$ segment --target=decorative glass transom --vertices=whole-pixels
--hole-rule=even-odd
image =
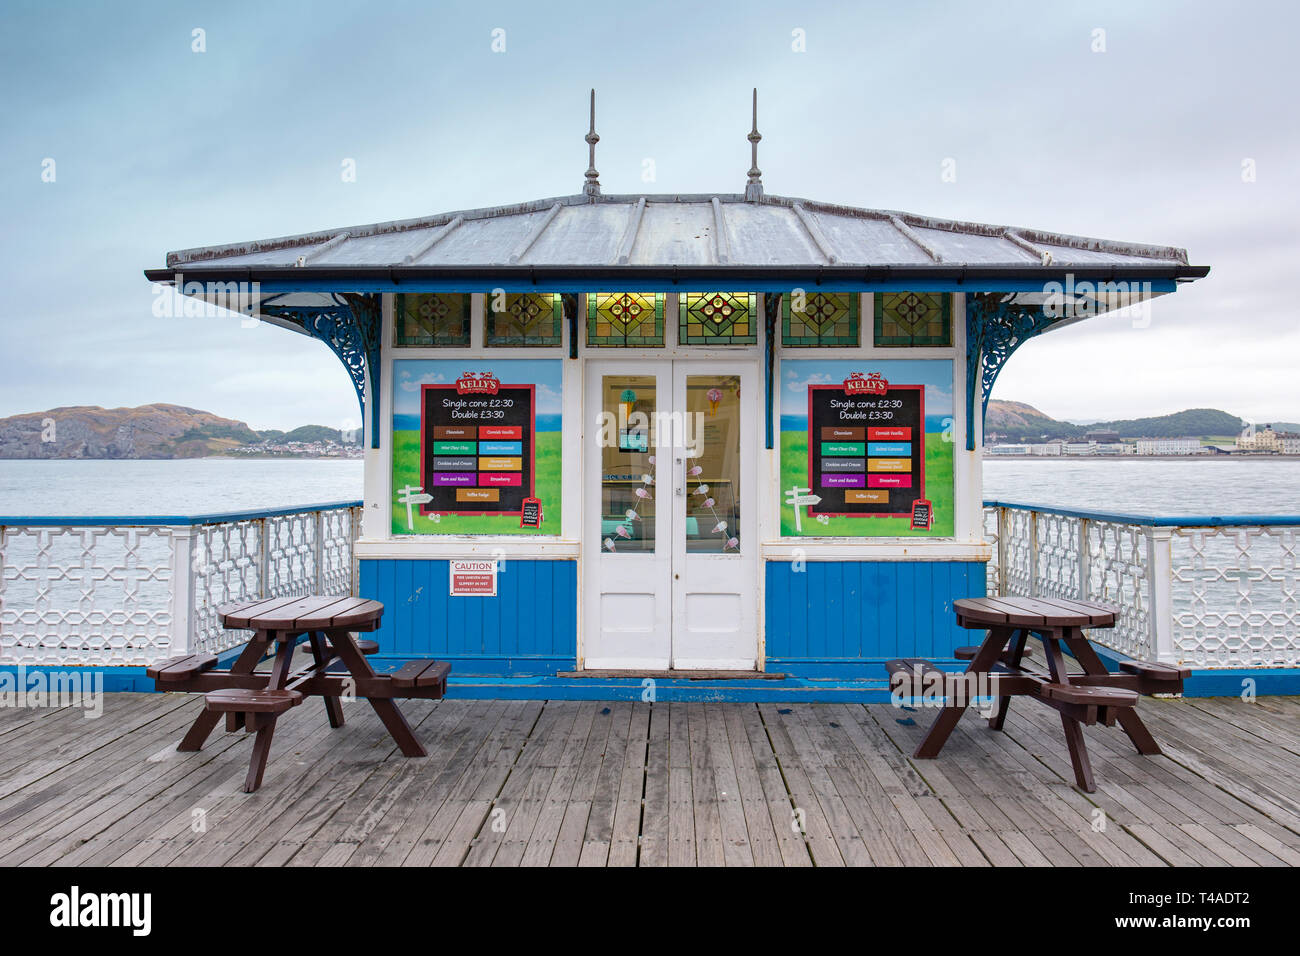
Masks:
[[[756,344],[757,295],[753,293],[710,292],[706,293],[681,293],[679,301],[679,340],[682,344],[705,345],[735,345]]]
[[[788,347],[829,346],[846,346],[857,347],[859,343],[859,295],[855,293],[808,293],[797,292],[782,296],[782,345]]]
[[[470,347],[470,294],[398,294],[395,298],[395,346],[400,347]]]
[[[897,347],[948,346],[952,343],[951,326],[951,296],[943,293],[925,293],[904,292],[900,293],[876,293],[874,297],[874,341],[876,346]]]
[[[485,294],[485,344],[490,347],[539,347],[558,346],[562,344],[562,311],[561,296],[556,293],[532,293],[510,294],[489,292]]]
[[[595,347],[617,346],[622,347],[662,347],[664,343],[664,293],[589,293],[587,297],[587,345]]]

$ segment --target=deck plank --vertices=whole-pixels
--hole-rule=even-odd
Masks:
[[[1117,728],[1086,728],[1098,789],[1087,795],[1075,787],[1056,712],[1016,700],[1000,733],[972,711],[960,721],[938,759],[916,761],[910,755],[934,717],[929,709],[901,710],[888,705],[551,701],[411,701],[401,704],[430,757],[404,759],[368,706],[349,706],[345,728],[329,730],[321,701],[309,701],[279,722],[265,781],[257,793],[241,792],[251,744],[247,734],[216,731],[199,753],[178,753],[174,746],[203,704],[195,694],[107,694],[103,717],[89,721],[75,708],[0,710],[0,865],[638,865],[1299,866],[1300,862],[1300,704],[1292,698],[1142,699],[1140,711],[1165,754],[1141,757]]]

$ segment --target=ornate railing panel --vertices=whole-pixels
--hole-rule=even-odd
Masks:
[[[1181,655],[1219,667],[1244,666],[1300,666],[1300,526],[1242,526],[1177,528],[1172,534],[1171,563],[1175,646]]]
[[[344,596],[356,592],[357,573],[353,545],[360,531],[361,511],[358,501],[261,512],[185,517],[0,518],[0,664],[141,666],[178,653],[222,650],[242,642],[246,635],[221,629],[215,609],[228,601],[312,593]]]
[[[1091,631],[1091,638],[1128,656],[1202,668],[1300,666],[1300,516],[1260,516],[1168,518],[1078,511],[1002,502],[985,502],[985,533],[994,550],[987,571],[988,593],[1099,600],[1120,607],[1116,628]]]

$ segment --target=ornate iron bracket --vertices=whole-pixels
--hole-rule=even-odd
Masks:
[[[380,348],[382,329],[381,294],[335,293],[333,297],[336,303],[333,307],[310,307],[278,306],[271,302],[264,303],[260,310],[265,314],[292,321],[307,334],[324,342],[342,363],[353,382],[363,422],[366,416],[366,383],[368,375],[374,400],[370,412],[371,448],[380,448],[379,402],[381,369]]]
[[[967,442],[967,450],[975,450],[974,416],[976,389],[981,391],[980,421],[982,427],[993,385],[1002,368],[1015,350],[1026,341],[1048,330],[1058,319],[1045,315],[1041,306],[1018,305],[1013,302],[1016,294],[988,293],[968,293],[966,299],[967,347]]]

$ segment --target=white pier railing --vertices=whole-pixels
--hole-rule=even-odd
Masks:
[[[1300,666],[1300,516],[1159,517],[1074,510],[990,500],[985,503],[985,532],[994,552],[987,569],[988,594],[1057,597],[1103,601],[1121,609],[1116,627],[1089,631],[1091,639],[1131,657],[1198,668],[1269,667]]]
[[[222,630],[215,609],[226,602],[312,593],[344,596],[356,593],[358,581],[354,547],[361,521],[361,502],[338,502],[285,509],[182,517],[0,517],[0,665],[42,665],[139,666],[182,653],[222,650],[247,640],[247,633]]]

